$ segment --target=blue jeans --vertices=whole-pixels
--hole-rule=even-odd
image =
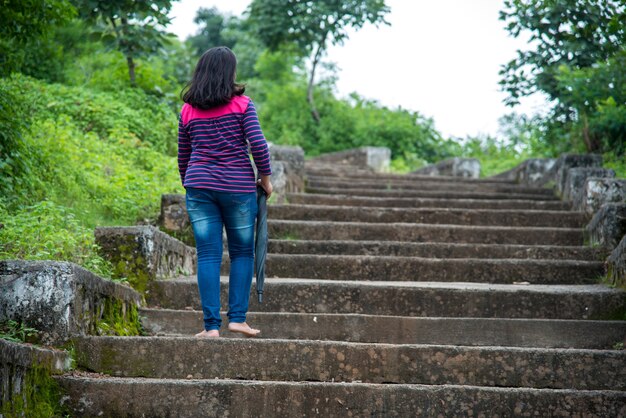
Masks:
[[[186,199],[187,211],[192,224],[196,244],[198,264],[197,273],[198,283],[206,330],[215,330],[221,327],[220,306],[220,270],[223,250],[222,231],[224,225],[226,229],[230,261],[228,318],[230,322],[242,323],[246,321],[254,264],[254,234],[257,205],[255,193],[236,193],[215,191],[207,189],[187,188]]]

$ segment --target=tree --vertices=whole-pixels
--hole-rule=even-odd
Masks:
[[[307,98],[314,120],[319,124],[320,116],[315,104],[313,93],[316,70],[328,46],[342,44],[348,36],[347,28],[361,28],[365,23],[369,22],[373,24],[387,23],[383,17],[390,11],[383,0],[270,0],[253,0],[248,10],[250,23],[260,39],[266,45],[273,51],[290,44],[295,45],[301,54],[310,58],[311,62],[307,93]]]
[[[171,22],[168,14],[172,4],[172,0],[141,1],[129,0],[74,0],[82,17],[99,25],[95,33],[102,37],[103,42],[119,50],[126,58],[131,86],[136,87],[135,74],[135,59],[157,53],[168,41],[168,35],[162,29]]]
[[[534,49],[523,51],[518,50],[516,58],[504,65],[500,72],[502,79],[500,83],[503,90],[509,94],[506,104],[515,105],[520,97],[539,91],[546,93],[551,100],[559,100],[561,95],[556,78],[560,65],[566,65],[574,69],[587,68],[598,62],[603,62],[617,52],[626,44],[626,7],[622,0],[504,0],[505,7],[500,13],[500,19],[507,23],[506,29],[515,38],[525,31],[530,33],[529,45]],[[558,113],[567,114],[567,108],[561,108]]]
[[[587,150],[592,152],[605,151],[612,151],[617,155],[623,155],[626,151],[626,48],[606,61],[587,68],[575,69],[566,66],[562,66],[557,76],[558,86],[560,92],[560,100],[564,105],[575,109],[577,118],[576,127]]]
[[[235,40],[224,35],[224,31],[228,25],[236,23],[239,19],[232,17],[226,16],[220,13],[217,8],[214,7],[209,9],[201,8],[197,11],[194,21],[200,28],[197,34],[189,37],[188,41],[198,56],[202,55],[208,48],[219,46],[226,46],[232,49],[235,44]]]
[[[39,42],[45,41],[48,34],[54,27],[63,25],[72,19],[76,13],[74,6],[67,0],[4,0],[0,9],[0,21],[4,23],[0,24],[0,76],[5,76],[14,71],[20,71],[25,59],[30,50],[37,47]]]

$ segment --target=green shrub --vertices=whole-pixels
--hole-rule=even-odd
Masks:
[[[174,156],[177,148],[177,114],[166,104],[138,89],[123,89],[113,92],[104,92],[83,87],[74,87],[57,84],[49,84],[20,75],[15,75],[10,78],[0,80],[0,89],[19,92],[20,103],[18,107],[21,117],[29,116],[37,120],[46,119],[56,120],[59,116],[67,116],[82,132],[93,132],[106,141],[114,131],[127,131],[146,143],[152,144],[155,149]]]
[[[45,84],[25,77],[0,80],[0,89],[23,92],[23,96],[6,96],[10,106],[0,112],[3,116],[3,126],[11,126],[11,116],[17,116],[20,125],[2,137],[2,150],[12,149],[0,162],[0,181],[3,193],[0,199],[0,222],[4,225],[0,232],[0,259],[45,259],[73,261],[103,276],[111,276],[111,266],[98,256],[92,229],[99,225],[122,225],[135,224],[137,220],[155,217],[159,210],[160,194],[182,192],[175,157],[159,152],[159,142],[164,149],[167,141],[176,144],[176,119],[172,112],[155,103],[149,103],[140,112],[133,108],[132,103],[138,104],[147,97],[141,92],[126,92],[113,95],[87,89]],[[155,109],[154,115],[144,109]],[[158,138],[157,145],[153,145],[154,138]],[[4,122],[5,115],[9,116],[8,122]]]
[[[66,208],[46,200],[11,213],[7,212],[6,208],[0,203],[0,217],[4,225],[0,232],[0,259],[49,260],[58,260],[74,262],[104,277],[111,277],[111,265],[98,255],[92,228],[84,226],[81,222],[71,211]]]

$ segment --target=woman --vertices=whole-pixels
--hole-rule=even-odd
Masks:
[[[230,260],[228,326],[229,331],[252,337],[261,332],[245,323],[253,272],[255,218],[257,213],[256,184],[260,185],[269,197],[272,192],[270,158],[267,144],[260,127],[254,104],[244,93],[245,87],[235,82],[237,61],[232,51],[225,47],[216,47],[205,52],[197,64],[192,79],[181,96],[185,103],[182,108],[178,128],[178,162],[181,179],[186,190],[186,203],[196,242],[198,262],[198,283],[204,317],[204,330],[195,336],[201,338],[217,338],[221,327],[220,306],[220,269],[222,258],[222,227],[226,228]],[[257,184],[249,156],[250,149],[260,177]]]

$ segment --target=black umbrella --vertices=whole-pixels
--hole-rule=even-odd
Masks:
[[[256,224],[255,251],[255,261],[256,287],[258,298],[258,302],[262,303],[263,290],[265,275],[265,264],[267,253],[268,238],[267,219],[267,196],[265,190],[261,187],[257,185],[257,200],[258,210]]]

